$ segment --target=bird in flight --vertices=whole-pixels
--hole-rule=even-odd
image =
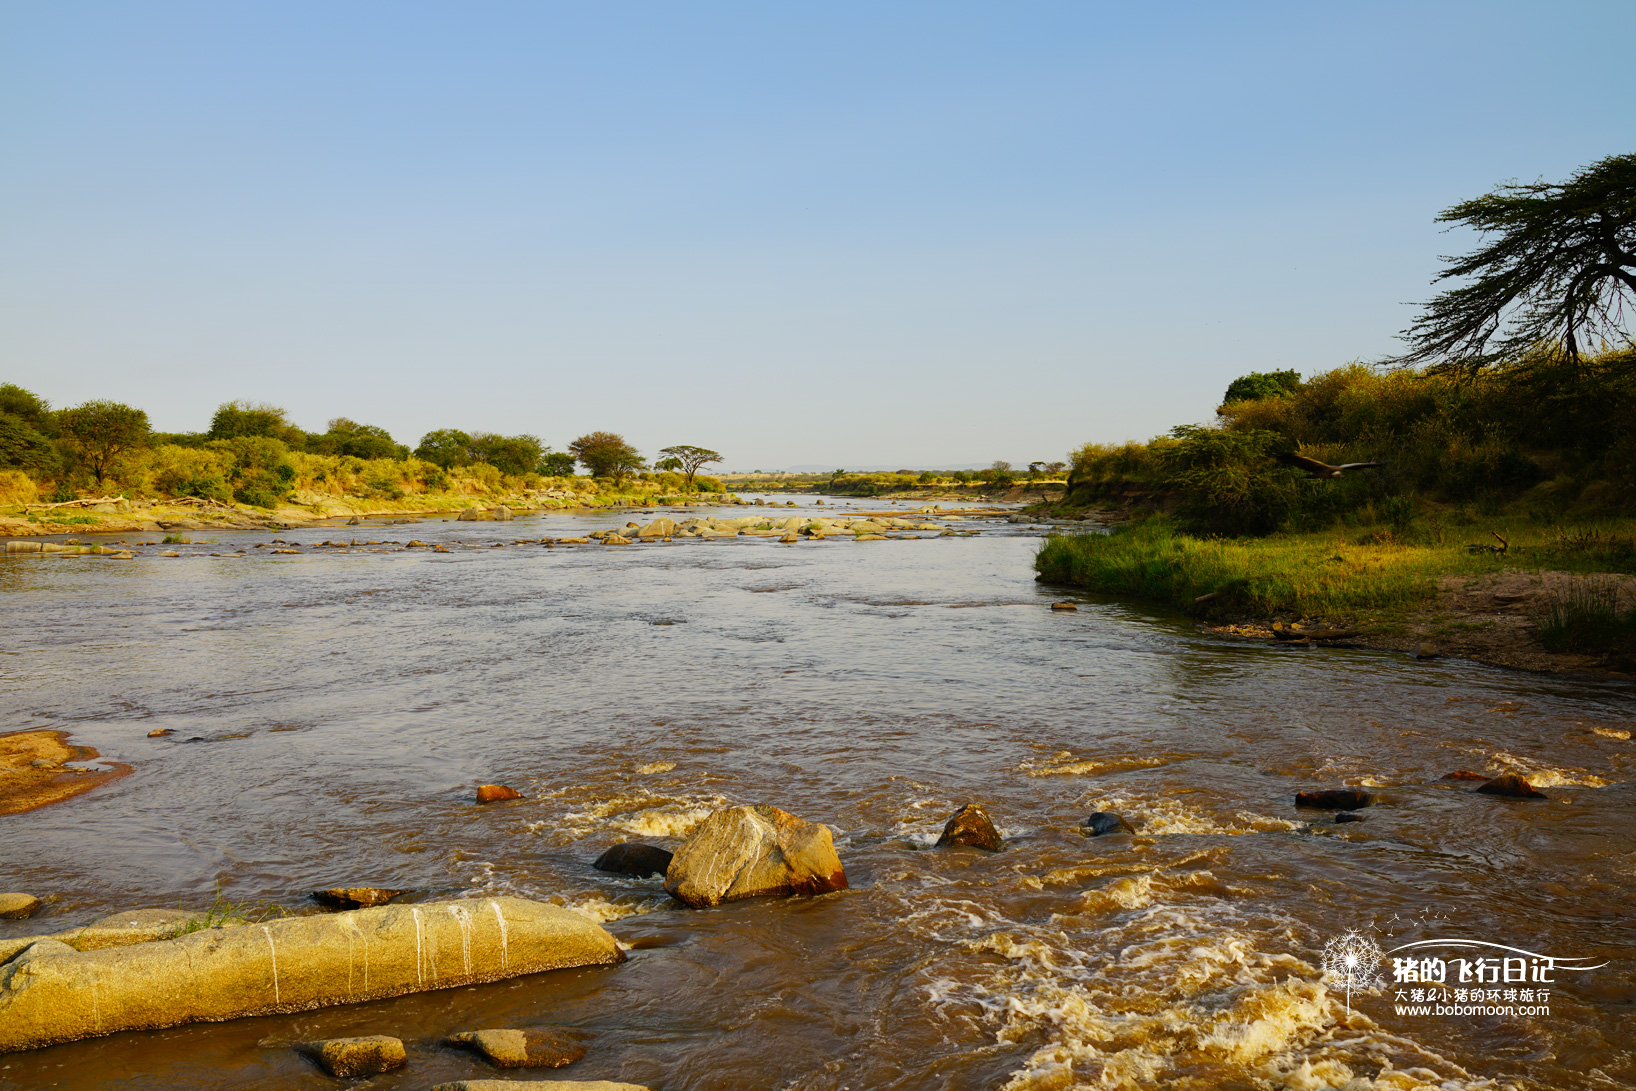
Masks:
[[[1338,478],[1347,470],[1377,467],[1385,465],[1384,461],[1361,462],[1338,465],[1331,465],[1306,456],[1291,452],[1278,455],[1278,461],[1302,470],[1315,478]]]

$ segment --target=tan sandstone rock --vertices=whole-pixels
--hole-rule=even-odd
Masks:
[[[503,897],[398,905],[200,930],[178,938],[81,952],[40,942],[0,967],[0,1053],[131,1030],[297,1011],[497,980],[559,968],[619,963],[624,957],[611,935],[584,917],[559,907],[515,898]]]
[[[828,827],[803,820],[776,807],[762,804],[719,809],[696,828],[676,851],[666,874],[665,888],[673,897],[696,908],[752,897],[823,893],[847,888],[847,881]]]
[[[375,1074],[402,1067],[407,1060],[404,1044],[400,1039],[383,1035],[332,1039],[308,1043],[305,1048],[327,1072],[337,1077],[350,1078]]]
[[[24,893],[0,893],[0,919],[25,919],[33,916],[42,904],[38,898]]]
[[[448,1039],[451,1044],[468,1046],[499,1067],[555,1068],[573,1063],[585,1057],[586,1049],[575,1040],[590,1037],[588,1033],[552,1027],[529,1027],[525,1028],[489,1029],[457,1033]]]

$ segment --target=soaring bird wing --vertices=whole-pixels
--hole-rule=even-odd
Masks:
[[[1372,461],[1370,462],[1363,462],[1343,464],[1335,468],[1342,471],[1352,469],[1377,467],[1387,465],[1387,461]]]
[[[1336,468],[1315,459],[1292,452],[1286,452],[1277,456],[1278,461],[1316,475],[1323,475],[1335,470]]]

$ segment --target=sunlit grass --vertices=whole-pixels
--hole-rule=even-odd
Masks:
[[[1507,570],[1636,571],[1636,520],[1571,531],[1519,521],[1436,532],[1442,540],[1419,541],[1382,532],[1330,531],[1282,534],[1256,539],[1199,538],[1181,533],[1162,516],[1115,529],[1112,533],[1050,537],[1039,552],[1035,566],[1045,581],[1162,602],[1201,616],[1336,615],[1410,608],[1435,594],[1440,576],[1478,576]],[[1499,544],[1491,530],[1510,543],[1503,554],[1487,547]]]

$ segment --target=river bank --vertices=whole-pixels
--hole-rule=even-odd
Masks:
[[[365,519],[450,515],[474,508],[487,512],[503,507],[514,513],[535,514],[548,511],[609,509],[614,508],[671,510],[745,504],[734,494],[708,494],[680,497],[630,491],[545,490],[490,496],[459,494],[423,494],[394,499],[296,493],[290,500],[268,508],[193,498],[165,499],[130,499],[117,496],[56,504],[37,504],[0,507],[0,538],[71,534],[145,533],[213,529],[286,529],[351,518]]]
[[[1104,524],[1101,533],[1054,537],[1042,549],[1035,563],[1041,582],[1156,601],[1197,618],[1214,632],[1295,647],[1317,640],[1431,656],[1451,655],[1515,669],[1629,676],[1636,666],[1636,539],[1626,523],[1570,528],[1496,519],[1463,532],[1448,527],[1413,537],[1382,526],[1362,532],[1279,533],[1262,538],[1198,538],[1181,532],[1163,516],[1122,524]]]

